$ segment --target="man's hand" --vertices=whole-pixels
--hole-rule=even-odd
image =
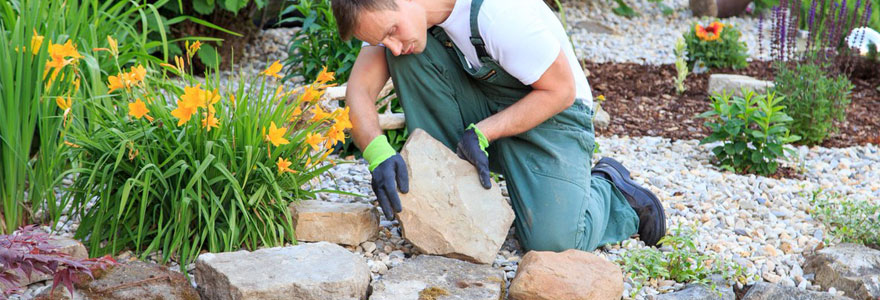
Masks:
[[[398,189],[403,193],[408,193],[408,176],[405,162],[399,154],[395,154],[378,165],[372,172],[372,188],[385,215],[388,220],[394,220],[394,213],[400,212],[402,208],[399,197],[397,193]]]
[[[372,174],[372,188],[387,220],[394,220],[394,213],[400,212],[402,208],[399,197],[397,193],[398,189],[401,193],[407,193],[409,189],[407,168],[405,162],[402,158],[390,145],[385,135],[379,135],[372,140],[365,148],[363,152],[363,156],[369,163],[369,169]]]
[[[465,131],[457,146],[456,154],[462,159],[466,160],[476,167],[478,172],[481,185],[486,189],[490,189],[492,185],[488,164],[488,153],[485,149],[488,145],[488,141],[486,138],[474,124],[471,124]]]

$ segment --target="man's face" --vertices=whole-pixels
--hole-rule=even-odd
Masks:
[[[397,10],[364,11],[360,13],[354,33],[355,37],[372,45],[382,44],[396,56],[423,52],[425,48],[427,28],[424,9],[418,4],[410,0],[396,0],[398,6]]]

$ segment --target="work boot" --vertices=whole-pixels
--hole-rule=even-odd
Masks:
[[[601,176],[612,182],[625,197],[628,202],[637,214],[639,219],[638,233],[641,240],[645,242],[647,246],[656,246],[658,242],[666,233],[666,219],[664,210],[657,196],[645,188],[635,183],[630,177],[630,173],[620,162],[608,157],[603,157],[593,168],[591,173],[595,176]]]

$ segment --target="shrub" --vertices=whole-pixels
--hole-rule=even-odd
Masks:
[[[34,225],[28,225],[9,235],[0,235],[0,271],[0,288],[0,299],[5,299],[5,296],[20,290],[20,275],[31,276],[34,272],[53,276],[52,290],[60,284],[73,293],[73,284],[77,279],[76,274],[84,274],[91,277],[93,268],[104,268],[116,262],[111,258],[107,257],[92,259],[72,259],[66,254],[57,251],[56,247],[50,244],[48,234],[38,231]]]
[[[830,235],[840,242],[845,243],[858,243],[880,249],[880,205],[861,200],[852,200],[838,194],[826,193],[821,190],[812,192],[811,203],[813,207],[810,212],[811,216],[825,225],[830,231]]]
[[[303,16],[285,19],[279,22],[295,21],[303,24],[300,30],[293,38],[288,50],[289,55],[284,64],[293,70],[285,79],[297,75],[301,75],[308,81],[313,81],[319,74],[323,66],[336,71],[336,82],[343,83],[347,81],[352,67],[359,53],[362,43],[354,38],[343,42],[338,34],[336,21],[331,9],[329,0],[301,0],[295,5],[286,8],[282,14],[287,14],[297,11]]]
[[[844,74],[833,77],[827,75],[826,67],[808,62],[802,62],[790,67],[781,64],[777,65],[774,91],[780,95],[784,95],[784,99],[779,103],[785,106],[784,112],[794,120],[789,126],[792,133],[801,137],[806,144],[819,144],[831,133],[837,130],[833,123],[845,121],[846,106],[851,102],[849,97],[853,86]]]
[[[703,113],[697,117],[710,119],[703,123],[712,130],[711,134],[699,143],[703,144],[721,141],[721,145],[714,147],[712,151],[720,163],[722,168],[739,173],[754,173],[762,175],[774,174],[778,166],[776,159],[785,157],[785,151],[793,151],[783,146],[799,139],[797,135],[789,135],[789,129],[785,126],[792,120],[783,111],[783,106],[779,105],[783,97],[778,97],[774,94],[760,95],[750,91],[745,93],[745,97],[732,97],[726,94],[711,96],[713,109]]]
[[[748,56],[745,42],[740,41],[741,35],[740,31],[731,25],[726,25],[716,21],[705,27],[699,24],[695,24],[684,36],[686,44],[688,66],[692,69],[697,62],[701,62],[710,68],[721,68],[725,67],[742,68],[747,66],[746,60]]]
[[[672,280],[682,283],[690,283],[709,284],[714,290],[715,284],[711,282],[710,275],[721,275],[724,280],[742,284],[757,280],[756,276],[748,276],[743,267],[713,254],[703,254],[699,252],[693,240],[694,229],[683,229],[679,226],[673,230],[672,234],[664,236],[659,242],[664,248],[669,247],[670,251],[663,252],[655,248],[643,248],[626,252],[617,262],[622,266],[624,273],[632,279],[634,286],[630,297],[634,298],[646,281],[653,280]]]
[[[87,101],[74,102],[75,109],[89,112],[90,119],[72,118],[65,141],[71,145],[69,154],[76,159],[75,178],[68,194],[72,198],[70,214],[82,219],[75,236],[88,244],[92,255],[102,255],[130,248],[143,255],[160,250],[163,262],[173,257],[183,268],[201,251],[230,251],[243,247],[276,246],[296,242],[288,204],[307,197],[313,198],[316,191],[310,189],[312,180],[333,166],[325,162],[332,146],[345,138],[344,130],[351,127],[347,110],[326,111],[316,104],[328,82],[333,80],[333,73],[322,72],[312,85],[288,92],[270,82],[267,77],[280,78],[281,65],[277,60],[258,77],[242,77],[237,84],[221,84],[216,74],[205,82],[198,82],[187,72],[192,72],[192,58],[198,50],[198,43],[188,48],[185,58],[176,57],[174,64],[161,64],[161,73],[150,65],[120,66],[117,74],[109,77],[110,94]],[[171,72],[181,79],[172,81],[165,72]]]

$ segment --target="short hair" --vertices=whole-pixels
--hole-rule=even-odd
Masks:
[[[331,5],[337,24],[337,28],[341,38],[345,41],[349,40],[353,35],[358,16],[363,11],[394,10],[399,9],[395,0],[332,0]]]

